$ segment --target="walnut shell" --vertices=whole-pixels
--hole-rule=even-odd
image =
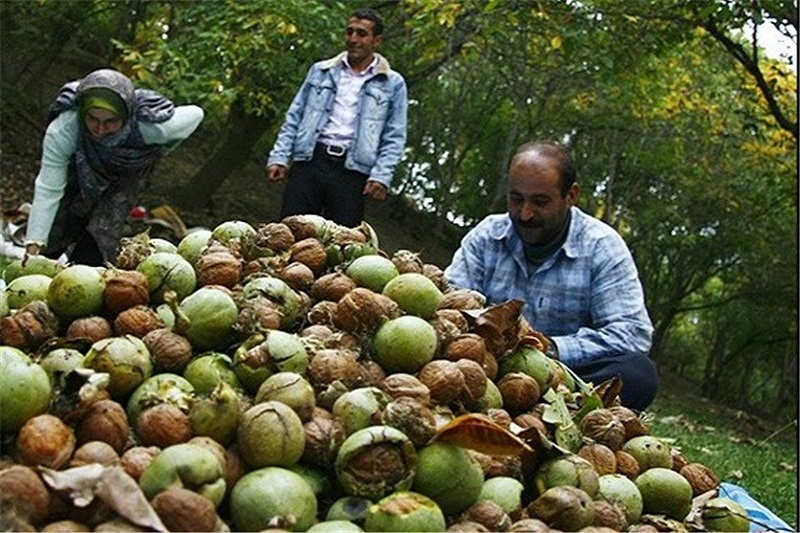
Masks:
[[[136,305],[125,310],[119,313],[115,319],[113,324],[115,333],[120,336],[128,334],[141,338],[151,331],[157,329],[166,327],[165,322],[155,310],[145,305]]]
[[[634,437],[646,434],[649,432],[649,426],[632,410],[623,406],[612,406],[608,408],[622,423],[625,428],[625,439],[626,441]]]
[[[57,469],[66,464],[72,455],[76,445],[76,438],[72,428],[68,426],[59,418],[50,414],[41,414],[27,420],[18,433],[16,443],[16,451],[21,463],[33,466],[42,466]]]
[[[410,374],[398,372],[388,375],[378,387],[385,392],[393,399],[397,399],[403,397],[413,398],[425,405],[429,404],[431,398],[429,389],[417,377]]]
[[[361,386],[367,386],[378,387],[386,379],[386,373],[383,369],[377,362],[368,359],[358,360],[358,363],[361,374]]]
[[[370,334],[386,321],[400,316],[400,310],[397,304],[385,295],[374,292],[367,288],[359,287],[349,292],[337,302],[333,318],[333,325],[345,331],[356,334]]]
[[[138,481],[142,473],[145,469],[161,450],[158,446],[135,446],[126,450],[120,457],[120,463],[126,473],[131,476],[134,480]]]
[[[338,381],[344,384],[346,388],[354,388],[359,385],[362,377],[361,368],[358,363],[358,353],[347,350],[325,349],[317,351],[308,363],[307,370],[309,381],[317,391],[332,383]]]
[[[551,531],[550,527],[543,521],[535,518],[523,518],[516,521],[508,528],[508,532],[542,532],[542,533]]]
[[[331,338],[334,333],[332,328],[323,324],[312,324],[302,328],[297,335],[303,338],[320,342],[324,346],[325,342]],[[313,345],[308,347],[311,352],[315,351]]]
[[[45,484],[34,469],[24,465],[14,464],[0,471],[0,508],[5,516],[12,509],[23,519],[35,526],[45,521],[48,517],[50,504],[50,494]],[[4,526],[8,527],[4,520]]]
[[[591,525],[598,528],[606,528],[612,531],[626,531],[628,527],[628,523],[625,508],[621,503],[602,500],[596,500],[594,503],[594,517]]]
[[[122,453],[128,441],[130,428],[126,411],[122,405],[112,399],[102,399],[91,404],[83,418],[78,424],[76,432],[77,442],[81,444],[93,441],[104,441],[118,453]]]
[[[209,499],[192,490],[178,487],[170,487],[158,493],[151,501],[152,508],[158,515],[164,525],[170,531],[185,531],[208,532],[218,531],[217,526],[219,520],[214,503]]]
[[[328,411],[317,407],[311,419],[304,424],[305,440],[305,445],[302,456],[302,460],[314,466],[329,470],[333,467],[339,449],[347,436],[345,426],[340,419],[332,417]]]
[[[458,398],[461,401],[468,405],[478,402],[485,395],[488,385],[488,380],[482,366],[477,362],[471,359],[464,358],[456,361],[456,365],[462,373],[464,377],[465,386]]]
[[[313,283],[310,290],[310,294],[316,301],[327,300],[337,302],[346,294],[358,286],[353,279],[342,272],[335,271],[320,276]]]
[[[512,522],[509,516],[500,505],[493,501],[484,499],[476,502],[461,513],[460,520],[474,522],[482,525],[490,531],[499,532],[505,531],[510,527]]]
[[[541,395],[540,388],[536,379],[529,375],[521,372],[509,372],[503,376],[497,384],[497,387],[503,399],[503,406],[513,413],[517,414],[527,411],[537,403]]]
[[[514,423],[523,428],[535,427],[540,433],[547,434],[547,427],[543,421],[541,413],[534,411],[529,411],[529,412],[518,415],[513,419]]]
[[[75,319],[69,325],[64,336],[69,339],[87,339],[92,342],[111,337],[114,333],[111,323],[106,318],[99,316],[89,316]]]
[[[437,265],[430,263],[424,263],[422,273],[427,277],[432,280],[437,287],[443,292],[449,288],[442,269]]]
[[[482,366],[487,376],[490,380],[494,380],[497,376],[499,370],[499,366],[497,360],[493,354],[487,352]]]
[[[455,361],[464,358],[472,360],[479,364],[483,364],[488,353],[484,339],[480,335],[473,333],[462,333],[448,342],[443,351],[444,358]]]
[[[426,404],[415,398],[404,396],[388,402],[381,415],[382,424],[396,428],[404,432],[415,446],[424,446],[434,437],[437,428],[435,416]]]
[[[287,283],[290,287],[296,291],[309,291],[315,281],[315,273],[306,265],[296,261],[290,263],[276,273],[276,277]]]
[[[274,273],[280,270],[285,264],[283,257],[273,256],[268,257],[259,257],[249,260],[244,264],[242,274],[243,278],[265,274],[274,276]]]
[[[499,476],[510,477],[523,481],[523,468],[521,456],[494,456],[477,452],[472,450],[468,450],[471,456],[475,458],[481,466],[486,479]]]
[[[311,306],[311,307],[306,313],[305,318],[307,322],[312,325],[324,325],[332,327],[334,326],[334,318],[337,307],[337,303],[330,300],[320,300]]]
[[[106,312],[113,317],[117,315],[124,310],[137,305],[147,305],[149,302],[149,287],[147,277],[142,273],[136,270],[119,270],[111,277],[106,282],[103,292],[103,305]]]
[[[169,372],[174,373],[181,373],[190,360],[193,354],[193,348],[189,340],[184,336],[173,331],[169,328],[158,328],[148,332],[142,339],[152,358],[155,373]]]
[[[631,479],[635,479],[639,474],[641,470],[637,460],[633,455],[622,450],[615,450],[615,455],[617,467],[617,473],[624,475]]]
[[[436,312],[434,317],[431,321],[441,320],[449,322],[461,333],[465,333],[469,331],[470,325],[466,317],[460,310],[452,309],[444,309],[440,308]]]
[[[720,483],[720,479],[716,475],[710,468],[703,464],[699,463],[689,463],[680,469],[680,474],[687,479],[692,487],[693,496],[697,496],[706,492],[717,489]]]
[[[70,467],[80,466],[88,464],[97,463],[106,466],[111,466],[118,465],[120,461],[120,457],[116,450],[106,442],[95,440],[86,443],[78,447],[73,454],[72,458],[69,463]]]
[[[513,420],[510,414],[506,409],[502,408],[496,408],[492,407],[487,409],[485,413],[489,420],[502,427],[508,429],[510,429]]]
[[[325,248],[321,241],[314,237],[309,237],[298,241],[293,244],[290,249],[290,261],[295,261],[306,265],[317,275],[321,274],[324,270],[328,260]]]
[[[439,309],[447,309],[470,310],[482,309],[486,303],[486,298],[478,292],[470,289],[451,289],[443,292],[443,297],[439,305]]]
[[[39,300],[34,300],[24,305],[13,314],[0,319],[0,339],[3,344],[16,347],[26,351],[32,351],[57,334],[59,326],[58,319],[46,303]]]
[[[409,250],[399,249],[393,253],[390,259],[397,269],[399,273],[422,273],[424,263],[421,258],[419,253],[413,252]]]
[[[599,443],[604,444],[613,450],[617,450],[621,448],[625,441],[625,427],[610,408],[599,408],[591,411],[584,416],[580,422],[580,429],[583,435]]]
[[[288,225],[278,222],[272,222],[258,226],[256,233],[256,242],[258,247],[268,249],[277,254],[290,250],[295,241],[295,237]]]
[[[187,442],[192,436],[191,425],[188,415],[176,406],[169,403],[161,403],[143,410],[136,420],[136,434],[143,446],[158,446],[163,448],[172,445]]]
[[[466,520],[459,519],[459,521],[452,523],[445,531],[448,533],[483,533],[492,531],[481,524]]]
[[[578,451],[578,455],[589,461],[593,466],[599,476],[616,473],[617,470],[616,457],[613,450],[603,444],[597,443],[590,443],[585,445]]]
[[[690,463],[689,461],[679,449],[671,445],[670,450],[670,454],[672,461],[671,469],[679,473],[683,467]]]
[[[262,332],[274,329],[280,329],[284,317],[278,308],[278,304],[263,296],[257,296],[240,303],[239,312],[237,319],[236,328],[240,331],[246,334]]]
[[[433,360],[423,366],[418,373],[417,377],[430,391],[432,402],[444,405],[453,401],[461,394],[465,384],[464,376],[456,363],[448,360]]]
[[[197,273],[197,286],[219,285],[231,288],[235,286],[242,278],[243,267],[241,259],[234,254],[231,250],[224,246],[220,245],[211,245],[199,257],[195,265],[195,269]]]

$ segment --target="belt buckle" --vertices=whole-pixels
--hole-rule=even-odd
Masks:
[[[340,157],[344,156],[346,150],[343,146],[329,145],[325,145],[325,150],[327,154],[333,157]]]

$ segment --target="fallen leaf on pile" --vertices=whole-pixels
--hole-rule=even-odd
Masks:
[[[145,497],[136,481],[119,466],[108,467],[95,463],[59,471],[42,467],[42,477],[51,488],[64,494],[69,498],[76,507],[85,507],[97,498],[131,523],[160,532],[168,531]]]

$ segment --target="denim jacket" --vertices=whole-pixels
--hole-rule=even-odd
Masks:
[[[398,72],[391,70],[388,61],[377,53],[378,62],[375,74],[364,83],[359,96],[357,123],[353,141],[346,154],[345,167],[369,175],[368,179],[390,186],[395,168],[403,155],[406,141],[407,115],[407,90],[404,78]],[[330,116],[346,51],[333,58],[315,63],[310,69],[303,83],[292,102],[274,145],[268,156],[267,165],[278,164],[288,166],[290,160],[307,161],[311,159],[319,136]]]

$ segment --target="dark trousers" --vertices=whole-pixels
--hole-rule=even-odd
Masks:
[[[46,250],[42,253],[47,257],[54,259],[58,259],[63,253],[67,253],[68,260],[70,264],[78,264],[90,266],[103,266],[105,263],[102,255],[93,236],[83,226],[77,225],[70,228],[72,235],[71,234],[72,245],[58,250]]]
[[[594,360],[582,365],[570,365],[571,369],[586,382],[591,382],[596,385],[614,377],[619,377],[623,384],[620,394],[621,403],[625,406],[640,411],[644,410],[651,404],[655,397],[658,389],[659,381],[657,369],[651,359],[638,354],[625,354],[610,356]]]
[[[318,144],[310,161],[295,162],[291,168],[284,192],[281,214],[281,218],[301,214],[316,214],[343,226],[354,227],[362,223],[366,201],[363,191],[368,175],[346,169],[344,165],[345,157],[328,155],[322,145]]]

